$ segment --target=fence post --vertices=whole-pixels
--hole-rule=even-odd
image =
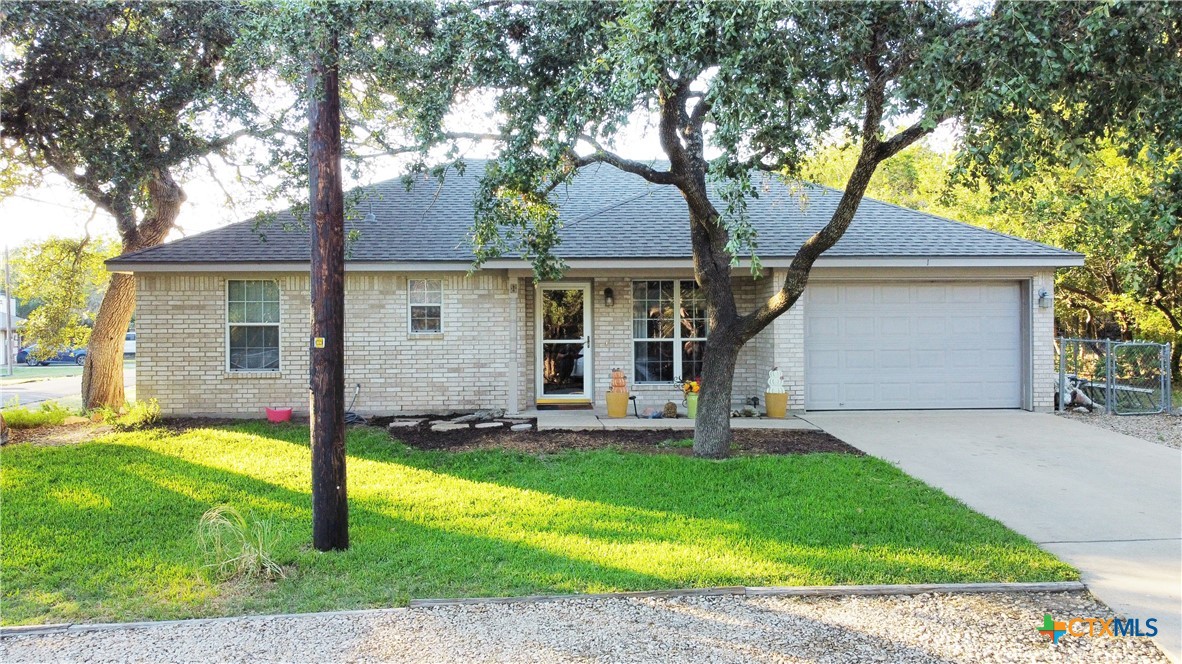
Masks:
[[[1110,415],[1116,412],[1114,400],[1115,394],[1113,375],[1115,371],[1115,361],[1112,354],[1112,343],[1111,339],[1105,339],[1105,358],[1106,362],[1105,381],[1105,412]]]
[[[1068,399],[1066,393],[1066,339],[1062,337],[1059,338],[1059,371],[1058,380],[1059,382],[1057,411],[1067,411]]]
[[[1161,364],[1161,369],[1163,392],[1163,400],[1164,412],[1167,414],[1173,414],[1172,391],[1172,373],[1171,369],[1172,349],[1172,344],[1168,342],[1162,347]]]

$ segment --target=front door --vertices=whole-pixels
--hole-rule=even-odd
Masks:
[[[589,321],[591,289],[589,284],[563,284],[540,284],[539,289],[536,338],[537,342],[537,401],[541,404],[572,402],[589,402],[591,393],[591,343]]]

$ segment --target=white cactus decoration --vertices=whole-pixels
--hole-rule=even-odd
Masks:
[[[766,393],[773,394],[781,394],[786,392],[783,374],[776,366],[769,373],[767,383]]]

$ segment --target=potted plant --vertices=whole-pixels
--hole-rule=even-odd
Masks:
[[[612,370],[611,375],[611,385],[606,395],[607,407],[607,414],[609,418],[623,418],[627,416],[627,410],[630,397],[627,386],[626,376],[621,369],[617,368]]]
[[[767,417],[782,419],[786,417],[787,407],[787,393],[784,385],[782,372],[775,366],[769,373],[765,395]]]
[[[684,402],[687,408],[687,418],[696,418],[696,414],[700,389],[700,382],[697,380],[682,380],[680,385],[684,395]]]

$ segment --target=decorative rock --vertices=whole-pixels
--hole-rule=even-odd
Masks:
[[[527,431],[532,429],[534,425],[527,423],[520,424],[515,424],[510,427],[512,431]]]
[[[483,429],[500,428],[504,426],[504,422],[495,421],[491,422],[487,422],[477,423],[474,427],[478,429]]]
[[[487,421],[496,419],[505,415],[504,409],[494,409],[492,410],[480,410],[471,414],[455,418],[450,422],[457,423],[466,423]]]
[[[463,424],[443,422],[431,426],[431,431],[441,432],[471,428],[467,424]]]

